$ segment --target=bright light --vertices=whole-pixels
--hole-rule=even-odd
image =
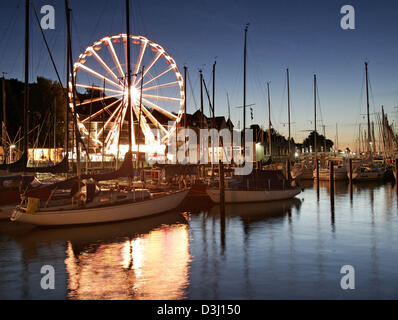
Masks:
[[[16,145],[12,145],[11,144],[10,149],[12,149],[16,148]]]
[[[140,100],[140,92],[135,86],[131,86],[130,88],[130,92],[132,105],[138,105]],[[125,90],[124,95],[125,101],[129,100],[128,99],[128,92],[129,91]]]

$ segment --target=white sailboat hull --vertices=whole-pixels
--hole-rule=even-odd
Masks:
[[[306,180],[312,180],[313,178],[313,170],[311,169],[302,169],[298,170],[293,170],[291,171],[291,175],[293,179]]]
[[[277,190],[261,190],[257,191],[249,190],[225,190],[225,203],[237,203],[260,202],[271,201],[289,199],[294,197],[301,192],[301,188],[291,188],[293,189]],[[213,202],[218,203],[220,202],[220,191],[217,189],[207,189],[206,192]]]
[[[383,172],[363,172],[357,173],[353,172],[352,177],[353,181],[369,181],[378,180],[383,178],[385,173]]]
[[[172,210],[179,206],[190,190],[183,190],[166,195],[137,202],[119,205],[84,209],[48,211],[40,212],[40,211],[33,214],[29,214],[21,211],[16,212],[11,220],[30,224],[44,226],[58,226],[69,225],[90,224],[112,222],[140,218],[149,216]]]
[[[344,169],[335,169],[334,174],[334,181],[339,181],[348,179],[347,178],[347,171]],[[327,169],[320,169],[319,172],[319,180],[322,181],[329,181],[330,179],[330,171]],[[314,170],[313,174],[313,178],[316,179],[316,170]]]

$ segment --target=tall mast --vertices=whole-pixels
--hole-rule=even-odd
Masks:
[[[184,66],[184,100],[184,128],[186,131],[187,127],[187,93],[187,68],[188,67]]]
[[[289,69],[286,69],[287,82],[288,100],[288,149],[289,157],[290,159],[291,151],[291,130],[290,113],[290,86],[289,73]]]
[[[69,77],[70,73],[69,66],[69,46],[67,45],[67,54],[66,73],[66,103],[65,122],[65,152],[66,150],[65,154],[67,158],[69,155]],[[67,40],[67,44],[68,44],[69,40],[68,38]]]
[[[81,175],[80,160],[80,137],[78,137],[79,127],[78,129],[76,114],[76,103],[75,105],[76,98],[75,81],[73,69],[72,47],[71,42],[70,16],[70,9],[68,4],[68,0],[65,0],[66,19],[67,25],[67,31],[68,47],[67,45],[68,51],[68,59],[67,59],[70,70],[70,84],[68,81],[67,88],[68,94],[72,94],[71,95],[73,106],[73,110],[74,134],[76,137],[76,175],[79,180]],[[68,87],[71,86],[71,88]]]
[[[317,115],[316,111],[317,107],[316,95],[317,87],[317,78],[315,73],[314,76],[314,145],[315,159],[317,159]]]
[[[24,103],[24,153],[28,154],[29,140],[28,136],[29,130],[29,117],[30,113],[29,98],[29,40],[29,23],[30,25],[29,18],[29,0],[26,0],[25,3],[25,80]]]
[[[228,119],[230,122],[231,117],[230,112],[230,105],[228,91],[227,94],[227,99],[228,113]]]
[[[56,127],[57,121],[56,106],[56,97],[54,97],[54,109],[53,114],[54,112],[53,118],[54,116],[53,123],[53,138],[54,156],[54,164],[56,161]]]
[[[213,76],[213,87],[212,104],[212,108],[213,124],[213,128],[215,128],[215,76],[216,64],[216,60],[213,65],[213,72],[212,70]]]
[[[368,70],[368,64],[369,63],[365,62],[365,67],[366,83],[366,87],[367,105],[367,119],[368,133],[367,150],[371,155],[372,151],[370,145],[372,140],[371,135],[370,115],[369,110],[369,89]]]
[[[212,118],[213,126],[212,124],[213,129],[216,129],[215,114],[215,76],[216,64],[216,60],[213,65],[213,71],[212,69],[213,79],[213,84],[212,103]],[[214,175],[214,168],[215,154],[214,145],[212,147],[212,175]],[[214,144],[213,138],[213,135],[212,138],[212,144]]]
[[[272,155],[272,148],[271,131],[271,110],[270,93],[270,82],[267,82],[268,103],[268,150],[269,155]]]
[[[142,97],[143,93],[144,69],[146,67],[142,66],[141,69],[141,73],[140,92],[140,99],[139,104],[140,102],[139,112],[138,127],[141,128],[142,114]],[[138,135],[139,139],[137,141],[138,148],[137,157],[137,163],[139,163],[139,149],[141,137],[141,130],[138,131]],[[178,124],[176,124],[176,141],[177,143],[178,125]],[[177,144],[176,145],[177,147]]]
[[[2,91],[3,113],[2,124],[1,122],[2,128],[2,144],[5,160],[9,157],[7,157],[6,138],[6,95],[5,84],[6,86],[5,77],[6,72],[3,72],[2,83]]]
[[[385,119],[384,110],[384,106],[382,106],[382,133],[383,149],[384,157],[386,157],[386,149],[385,132]]]
[[[127,117],[128,119],[128,123],[129,143],[129,150],[131,153],[132,149],[132,134],[133,134],[131,126],[131,116],[132,112],[131,101],[131,61],[130,34],[130,0],[126,0],[126,33],[127,37],[126,41],[127,51],[127,78],[128,98],[128,102],[127,109],[130,114],[131,115]],[[140,122],[137,127],[140,128]],[[139,144],[139,141],[136,142]],[[143,78],[143,73],[142,76]]]
[[[203,125],[204,119],[204,106],[203,89],[203,75],[202,70],[199,70],[200,74],[200,85],[201,103],[201,118],[200,128],[201,130]]]
[[[244,47],[244,73],[243,92],[243,155],[245,158],[245,139],[246,119],[246,83],[247,55],[247,39],[248,25],[247,23],[245,28]]]

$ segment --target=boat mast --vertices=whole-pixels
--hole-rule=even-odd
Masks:
[[[291,149],[291,132],[290,107],[290,85],[289,74],[289,70],[288,68],[286,69],[287,81],[288,101],[288,151],[289,159],[290,161]]]
[[[8,156],[7,157],[6,138],[6,95],[5,84],[6,86],[5,77],[6,72],[3,72],[2,83],[2,94],[3,110],[2,129],[2,144],[4,156],[4,163],[6,163]]]
[[[384,106],[382,106],[382,133],[383,149],[383,153],[385,159],[386,156],[386,149],[385,132],[385,119],[384,110]]]
[[[71,39],[70,16],[71,9],[70,9],[68,4],[68,0],[65,0],[66,19],[67,27],[67,32],[68,46],[67,44],[68,52],[68,57],[67,61],[69,66],[70,72],[70,82],[67,83],[67,88],[68,94],[71,94],[72,101],[73,107],[73,111],[72,113],[74,125],[74,133],[76,144],[76,175],[79,181],[79,189],[80,187],[80,179],[81,175],[80,160],[80,141],[81,139],[79,129],[77,124],[76,111],[76,98],[75,81],[73,67],[72,50]]]
[[[29,29],[30,25],[29,18],[29,0],[26,0],[25,3],[25,79],[24,102],[24,152],[26,155],[28,154],[29,140],[28,136],[29,132],[29,117],[30,113],[29,98],[29,40],[30,42],[29,33]]]
[[[247,39],[248,25],[250,24],[246,24],[245,30],[244,45],[244,68],[243,97],[243,146],[243,155],[245,161],[245,139],[246,119],[246,81],[247,61]]]
[[[316,105],[317,103],[316,98],[317,80],[316,74],[314,74],[314,144],[315,160],[317,160],[317,114]]]
[[[200,129],[204,128],[202,127],[204,122],[204,106],[203,89],[203,75],[202,70],[199,70],[200,76],[200,85],[201,103],[201,117],[200,121],[201,121],[200,125]]]
[[[367,105],[367,119],[368,133],[367,150],[371,155],[372,151],[370,146],[372,141],[371,134],[370,115],[369,110],[369,89],[368,70],[368,64],[369,63],[365,62],[365,67],[366,83],[366,87]]]
[[[54,154],[54,165],[56,162],[56,130],[57,116],[56,112],[57,106],[56,101],[56,97],[54,97],[54,104],[53,109],[54,107],[53,114],[54,112],[53,118],[54,116],[53,123],[53,138]]]
[[[126,33],[127,37],[126,41],[127,51],[127,83],[128,93],[127,91],[128,99],[127,111],[130,112],[130,116],[126,117],[128,118],[128,123],[129,145],[129,151],[132,152],[132,134],[133,134],[131,126],[131,118],[132,113],[131,100],[131,59],[130,36],[130,0],[126,0]],[[137,161],[139,156],[138,151],[137,153]],[[137,127],[140,128],[140,122]],[[138,143],[137,144],[139,145],[139,141],[137,141]],[[143,75],[142,73],[142,77],[143,79]]]
[[[212,124],[213,129],[216,129],[215,116],[215,78],[216,64],[216,60],[213,65],[213,71],[212,69],[213,77],[213,84],[212,103],[212,118],[213,126]],[[212,152],[212,173],[214,176],[214,164],[215,158],[214,141],[211,142],[213,143]],[[212,137],[212,141],[213,140],[213,135]]]
[[[142,99],[143,91],[144,71],[145,67],[143,65],[141,68],[141,74],[140,91],[140,102],[139,115],[139,119],[138,124],[139,122],[139,128],[141,127],[142,107]],[[139,130],[138,134],[139,138],[138,142],[137,163],[139,163],[139,140],[141,140],[141,130]],[[177,142],[178,124],[176,124],[176,143],[178,143]],[[176,148],[177,148],[177,144],[176,144]]]
[[[215,128],[215,78],[216,64],[216,60],[213,65],[213,71],[212,69],[213,77],[213,87],[212,104],[212,108],[213,124],[213,128]]]
[[[188,67],[184,66],[184,100],[184,128],[186,131],[187,127],[187,93],[187,68]]]
[[[268,151],[269,155],[272,155],[272,151],[271,128],[271,110],[270,93],[270,82],[267,82],[268,103]]]

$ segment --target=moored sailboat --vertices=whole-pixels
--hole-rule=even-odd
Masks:
[[[343,165],[341,165],[335,168],[334,169],[333,180],[335,181],[342,180],[346,180],[347,178],[347,168]],[[319,168],[319,180],[322,181],[330,181],[330,169],[328,168]],[[316,173],[316,169],[313,172],[313,179],[317,179]]]
[[[288,181],[284,176],[281,171],[275,170],[266,170],[264,171],[255,172],[248,176],[241,177],[240,180],[229,184],[225,191],[225,203],[239,203],[260,202],[280,200],[289,199],[293,198],[301,192],[301,188],[297,187],[291,186]],[[220,190],[217,188],[208,188],[206,191],[213,202],[218,203],[220,202]]]

